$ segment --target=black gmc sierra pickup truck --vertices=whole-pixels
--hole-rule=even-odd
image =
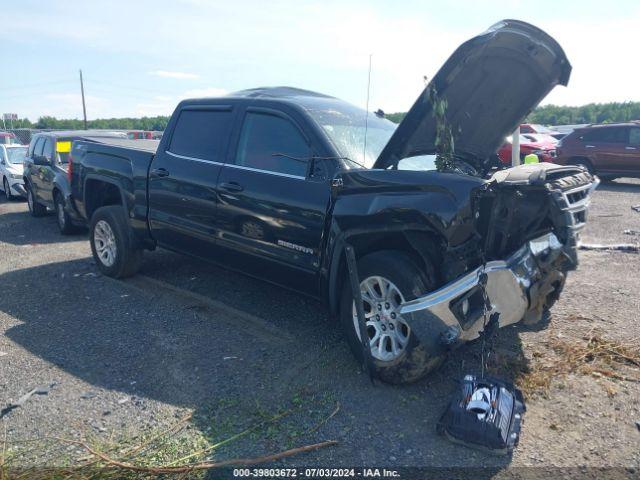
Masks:
[[[90,223],[90,244],[97,265],[106,276],[125,277],[137,273],[143,250],[161,247],[199,257],[322,298],[332,316],[339,317],[354,353],[362,359],[361,334],[345,262],[345,247],[354,247],[359,277],[373,372],[385,381],[398,383],[414,381],[440,364],[449,348],[479,336],[489,312],[499,325],[539,321],[562,292],[567,272],[577,267],[576,236],[584,224],[590,195],[599,181],[581,167],[535,164],[494,171],[495,153],[504,139],[555,85],[568,83],[571,67],[561,47],[540,29],[519,21],[505,20],[457,48],[398,126],[330,96],[286,87],[246,90],[222,98],[186,100],[178,105],[156,151],[78,141],[73,145],[70,171],[73,208]],[[431,100],[433,87],[447,103],[446,120],[455,135],[455,161],[436,168],[436,118]]]

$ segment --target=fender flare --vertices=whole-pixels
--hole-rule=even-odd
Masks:
[[[121,205],[125,208],[127,214],[127,218],[129,218],[131,209],[124,194],[124,189],[121,183],[111,177],[102,175],[95,174],[89,173],[91,174],[87,174],[83,180],[83,200],[85,212],[85,217],[87,217],[87,221],[90,221],[90,215],[88,215],[87,206],[87,181],[94,180],[113,185],[117,188],[120,196],[121,201]]]
[[[330,314],[333,316],[337,315],[339,307],[340,291],[341,280],[339,277],[340,265],[345,262],[345,247],[349,239],[355,236],[366,234],[376,234],[374,233],[386,234],[390,233],[397,234],[403,234],[409,243],[413,246],[412,240],[405,234],[409,232],[417,232],[427,234],[441,240],[444,240],[441,234],[430,225],[422,223],[418,224],[401,225],[392,227],[386,226],[381,226],[361,228],[355,228],[341,232],[337,235],[333,243],[334,245],[331,251],[331,257],[328,261],[328,267],[323,289],[325,293],[323,295],[329,308]],[[417,253],[422,256],[422,252],[416,249]],[[433,272],[425,272],[429,275]]]

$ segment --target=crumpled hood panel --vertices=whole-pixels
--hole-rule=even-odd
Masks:
[[[375,163],[374,168],[386,168],[401,159],[412,156],[436,152],[435,139],[436,127],[428,92],[433,84],[441,98],[448,102],[446,116],[455,137],[455,153],[467,159],[485,159],[495,153],[505,139],[549,92],[557,84],[567,85],[572,68],[563,50],[555,40],[543,31],[527,23],[515,20],[503,20],[485,32],[464,43],[454,52],[425,89],[400,124]]]

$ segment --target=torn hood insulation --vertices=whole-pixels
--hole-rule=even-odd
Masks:
[[[388,168],[404,158],[435,153],[436,124],[429,98],[430,87],[434,86],[440,98],[447,101],[446,118],[454,135],[456,155],[477,166],[477,160],[483,161],[493,155],[509,134],[513,132],[531,110],[558,84],[567,85],[571,71],[571,66],[563,50],[555,40],[543,31],[527,23],[515,20],[503,20],[479,35],[462,44],[445,63],[419,97],[398,127],[376,161],[374,168]]]

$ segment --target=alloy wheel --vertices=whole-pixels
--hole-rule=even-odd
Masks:
[[[95,225],[93,235],[93,239],[96,253],[101,262],[107,267],[113,266],[116,260],[117,251],[117,247],[114,233],[109,223],[103,220],[99,220]]]
[[[372,276],[363,280],[360,286],[366,323],[365,323],[372,356],[376,359],[382,361],[393,361],[402,355],[409,341],[410,330],[409,326],[400,314],[400,307],[404,302],[404,298],[398,287],[389,280],[380,276]],[[352,308],[353,324],[359,339],[361,338],[357,314],[354,302]]]

